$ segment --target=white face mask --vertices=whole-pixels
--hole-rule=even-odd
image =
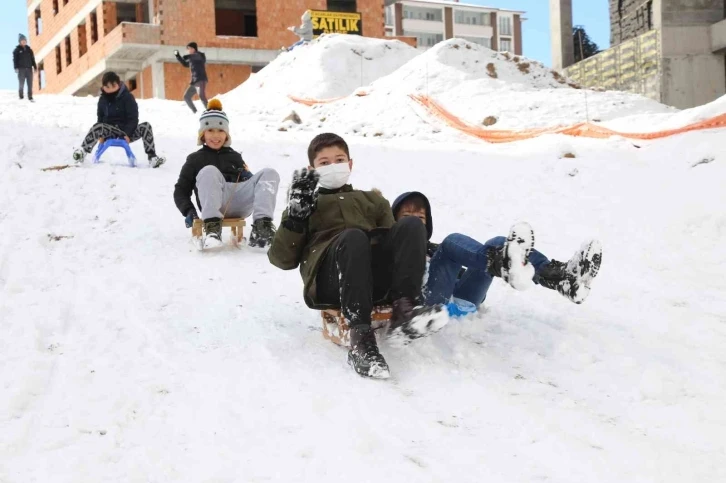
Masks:
[[[320,167],[316,169],[320,177],[318,183],[322,188],[331,189],[339,189],[347,183],[351,173],[349,163],[345,163],[338,163]]]

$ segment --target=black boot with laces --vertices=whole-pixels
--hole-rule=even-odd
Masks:
[[[386,379],[390,377],[390,373],[389,368],[385,360],[379,351],[374,332],[370,325],[358,325],[350,328],[350,340],[351,348],[348,354],[348,364],[359,374],[363,376],[379,379]]]
[[[254,221],[248,243],[248,246],[263,248],[271,244],[274,238],[277,229],[270,218],[261,218]]]

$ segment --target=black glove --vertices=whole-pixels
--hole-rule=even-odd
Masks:
[[[198,214],[197,216],[196,210],[192,209],[187,215],[185,218],[185,224],[187,228],[192,228],[194,220],[198,218]]]
[[[435,253],[438,249],[440,245],[432,242],[428,242],[427,245],[427,253],[428,257],[433,257]]]
[[[308,219],[313,212],[315,207],[317,194],[315,190],[319,178],[319,174],[314,170],[304,168],[294,173],[288,196],[288,214],[290,218],[296,221],[304,221]]]

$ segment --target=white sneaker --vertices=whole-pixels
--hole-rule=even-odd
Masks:
[[[520,222],[511,227],[509,235],[503,249],[503,260],[501,274],[502,279],[518,290],[526,290],[534,285],[533,280],[535,272],[534,268],[528,259],[529,255],[534,247],[534,234],[530,225],[525,222]]]
[[[155,156],[149,160],[149,164],[151,168],[157,168],[166,162],[165,157]]]
[[[78,163],[83,163],[88,153],[86,153],[83,149],[79,148],[80,149],[76,149],[73,153],[73,159]]]

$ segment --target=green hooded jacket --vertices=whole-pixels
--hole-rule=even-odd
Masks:
[[[273,265],[284,270],[290,270],[300,266],[300,271],[304,284],[304,299],[309,308],[320,309],[331,308],[316,301],[316,277],[319,266],[332,242],[346,229],[360,229],[367,232],[382,228],[388,229],[395,223],[389,202],[377,191],[363,191],[355,190],[348,184],[337,190],[319,189],[316,208],[311,216],[298,232],[289,228],[287,209],[283,213],[281,223],[268,253],[268,258]]]

